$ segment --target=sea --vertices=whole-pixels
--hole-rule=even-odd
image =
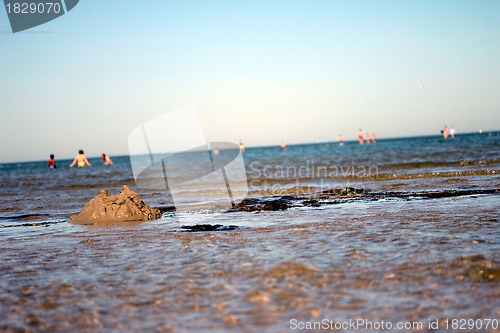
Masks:
[[[500,332],[500,132],[459,134],[446,140],[440,136],[380,139],[375,143],[360,145],[356,142],[336,142],[264,147],[247,147],[242,154],[247,180],[245,186],[232,189],[233,208],[225,211],[194,205],[176,209],[166,191],[137,186],[129,156],[111,156],[114,165],[106,166],[100,158],[91,158],[92,167],[69,168],[70,160],[56,160],[57,169],[48,169],[46,161],[0,164],[0,332],[318,332],[328,330],[342,332]],[[149,206],[162,208],[162,218],[154,221],[93,224],[72,223],[68,220],[104,188],[117,195],[124,184],[137,192]],[[203,198],[203,192],[187,191],[182,195]],[[222,185],[217,193],[228,193]]]

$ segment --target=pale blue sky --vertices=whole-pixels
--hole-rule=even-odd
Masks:
[[[340,132],[348,139],[354,139],[358,128],[376,132],[379,138],[433,134],[438,134],[443,125],[454,126],[458,132],[500,129],[500,1],[408,1],[268,0],[264,1],[116,1],[82,0],[71,12],[49,23],[15,34],[11,32],[4,7],[0,8],[0,133],[1,147],[0,162],[46,159],[51,152],[59,158],[72,157],[82,147],[89,156],[127,154],[127,139],[130,132],[144,121],[168,111],[194,104],[199,111],[208,140],[245,141],[247,146],[277,144],[283,139],[290,143],[333,141]]]

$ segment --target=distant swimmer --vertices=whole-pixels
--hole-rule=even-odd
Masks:
[[[282,140],[280,144],[280,150],[282,150],[282,151],[286,149],[286,145],[285,141]]]
[[[244,152],[245,150],[244,144],[242,140],[240,138],[239,143],[240,152]]]
[[[366,143],[369,144],[370,144],[370,134],[368,131],[366,134]]]
[[[79,168],[87,166],[91,166],[91,162],[90,164],[83,150],[79,150],[79,151],[78,155],[76,155],[74,160],[73,161],[69,166],[72,167],[77,163],[77,165]]]
[[[342,134],[339,134],[338,138],[337,136],[337,140],[339,143],[339,145],[344,145],[344,138]]]
[[[455,134],[455,130],[452,126],[450,130],[449,129],[449,133],[452,139],[453,137],[454,139]]]
[[[361,143],[361,146],[364,142],[364,137],[362,129],[359,129],[357,134],[358,136],[358,141],[360,145]]]
[[[216,146],[212,151],[213,155],[219,155],[220,152],[218,148]]]
[[[445,125],[443,130],[442,131],[442,132],[444,139],[447,139],[449,135],[449,130],[447,126]]]
[[[375,145],[376,141],[376,136],[375,132],[372,132],[371,139],[372,137],[372,141]]]
[[[110,157],[103,153],[102,155],[102,159],[103,159],[105,165],[112,165],[113,163]]]
[[[52,153],[50,156],[50,159],[48,161],[48,167],[51,168],[55,169],[56,168],[55,157]]]

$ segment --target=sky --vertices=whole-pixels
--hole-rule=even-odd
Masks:
[[[73,157],[79,149],[84,149],[88,156],[128,154],[128,135],[139,125],[166,112],[192,105],[196,106],[208,141],[244,141],[246,146],[277,145],[284,139],[288,144],[333,141],[342,133],[346,140],[354,139],[359,128],[376,133],[378,138],[438,134],[444,125],[456,128],[457,132],[500,130],[500,1],[420,0],[337,1],[333,0],[201,1],[161,1],[81,0],[73,10],[50,22],[22,32],[12,33],[5,8],[0,7],[0,163],[48,159],[49,154],[55,154],[57,159]]]

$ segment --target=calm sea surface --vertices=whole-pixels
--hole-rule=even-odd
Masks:
[[[76,225],[66,221],[105,187],[114,195],[125,184],[137,191],[153,208],[171,205],[162,191],[140,189],[136,186],[128,156],[112,157],[114,165],[105,167],[100,159],[91,159],[92,168],[68,168],[69,161],[57,160],[58,169],[48,169],[45,162],[0,164],[0,332],[273,332],[320,331],[327,328],[342,331],[438,331],[459,331],[451,325],[464,318],[468,331],[500,332],[500,132],[459,136],[446,140],[439,137],[428,137],[384,140],[368,145],[327,143],[289,146],[283,152],[277,147],[248,148],[244,155],[249,188],[248,197],[263,200],[291,198],[297,203],[287,209],[227,212],[193,209],[180,212],[168,212],[158,221],[109,225]],[[310,205],[306,201],[330,189],[355,188],[358,193],[375,194],[369,198],[364,196]],[[182,227],[197,224],[237,226],[233,231],[187,232]],[[421,195],[426,192],[438,193],[432,199]],[[184,195],[203,197],[203,193],[188,192]]]

